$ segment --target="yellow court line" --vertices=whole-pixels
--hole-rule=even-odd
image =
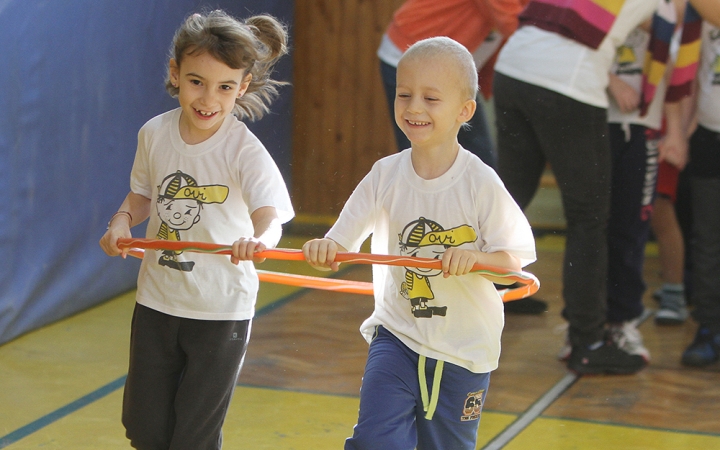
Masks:
[[[605,424],[581,421],[552,418],[538,418],[518,436],[506,446],[504,450],[523,450],[531,448],[535,450],[562,450],[600,448],[616,448],[626,450],[663,450],[720,448],[720,435],[716,436],[702,434],[652,429],[616,424]]]

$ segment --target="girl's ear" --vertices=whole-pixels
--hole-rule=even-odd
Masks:
[[[171,84],[175,87],[177,87],[179,80],[179,67],[176,60],[172,57],[169,62],[169,71]]]
[[[477,104],[475,100],[466,100],[464,103],[458,119],[461,123],[465,123],[469,121],[473,116],[477,108]]]
[[[237,97],[239,98],[242,97],[247,90],[251,81],[252,81],[252,75],[253,74],[249,73],[244,77],[239,89]]]

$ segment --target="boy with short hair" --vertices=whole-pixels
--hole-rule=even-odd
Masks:
[[[338,219],[325,238],[308,241],[302,249],[308,262],[317,268],[338,270],[337,251],[356,251],[372,232],[372,253],[436,258],[442,261],[442,270],[423,270],[411,267],[372,266],[376,309],[360,328],[370,346],[361,393],[358,424],[345,444],[345,449],[428,449],[432,448],[475,449],[480,413],[489,384],[489,373],[498,367],[501,334],[504,323],[502,302],[492,282],[478,275],[467,275],[476,262],[517,271],[535,260],[534,238],[527,220],[494,171],[457,143],[458,129],[471,118],[476,109],[477,72],[470,52],[450,38],[438,37],[417,42],[406,51],[398,64],[395,120],[411,142],[412,148],[379,160],[349,198]]]

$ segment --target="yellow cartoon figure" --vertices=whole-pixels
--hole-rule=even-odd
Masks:
[[[228,187],[219,185],[199,186],[193,177],[178,170],[176,173],[166,176],[158,188],[159,192],[156,206],[158,215],[162,223],[156,235],[158,239],[180,241],[180,231],[189,229],[200,220],[200,213],[203,204],[212,203],[222,203],[226,200],[228,193]],[[189,261],[178,261],[177,257],[182,251],[164,251],[158,262],[160,265],[183,271],[192,271],[195,262]]]
[[[475,242],[477,235],[472,227],[465,225],[446,230],[441,225],[434,221],[421,217],[407,224],[399,236],[400,244],[400,252],[402,256],[420,257],[440,260],[446,249],[450,247],[456,247],[466,243]],[[412,314],[418,318],[431,318],[435,315],[446,316],[447,306],[428,306],[429,301],[434,300],[434,296],[429,278],[441,274],[441,269],[428,269],[412,267],[405,267],[405,281],[401,285],[401,295],[410,301]]]

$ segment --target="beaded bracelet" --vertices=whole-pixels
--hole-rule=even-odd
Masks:
[[[113,214],[108,222],[107,227],[107,229],[109,229],[111,224],[115,217],[121,214],[124,214],[128,216],[129,220],[129,225],[131,225],[133,219],[131,214],[127,211],[121,210],[122,211],[118,211]]]

